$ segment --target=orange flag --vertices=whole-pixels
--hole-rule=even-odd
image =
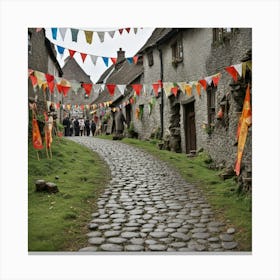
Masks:
[[[248,132],[248,128],[251,126],[252,122],[252,115],[250,97],[250,87],[248,84],[247,88],[242,111],[241,118],[240,116],[237,132],[238,146],[237,157],[235,167],[235,171],[237,176],[240,174],[241,162],[245,145]]]
[[[33,147],[37,150],[39,150],[43,148],[42,140],[38,124],[37,120],[33,115],[32,126],[32,137]]]
[[[200,96],[201,96],[201,85],[202,84],[198,83],[196,85],[197,94]]]
[[[192,94],[192,86],[188,84],[185,86],[185,90],[188,96],[191,96]]]

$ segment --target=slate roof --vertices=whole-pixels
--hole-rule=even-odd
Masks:
[[[104,72],[100,78],[97,83],[116,84],[124,84],[128,85],[132,83],[143,73],[143,65],[139,63],[140,64],[135,64],[133,63],[131,64],[125,59],[116,64],[117,65],[112,65]],[[92,102],[95,103],[99,103],[109,101],[116,101],[121,95],[121,94],[116,88],[114,96],[110,95],[106,88],[105,89],[105,90],[99,94],[99,96]]]
[[[174,28],[156,28],[153,32],[149,39],[147,41],[144,45],[138,52],[138,54],[142,54],[146,49],[153,47],[161,40],[165,37],[172,33],[174,30]]]
[[[74,58],[72,58],[68,57],[65,62],[65,64],[62,69],[63,71],[63,77],[68,80],[75,80],[79,82],[90,83],[92,83],[91,79],[90,81],[90,76],[86,74],[82,68],[79,65]]]

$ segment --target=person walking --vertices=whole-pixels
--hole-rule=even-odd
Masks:
[[[85,128],[87,137],[88,136],[90,136],[90,122],[88,118],[87,118],[85,122]]]
[[[116,111],[115,118],[116,134],[116,139],[118,140],[122,139],[123,135],[124,127],[124,125],[126,122],[125,118],[122,112],[121,108],[117,108]]]
[[[92,136],[96,135],[95,134],[96,128],[96,124],[94,120],[92,120],[91,125]]]
[[[80,119],[79,122],[80,137],[81,136],[83,136],[85,126],[84,119]]]
[[[76,118],[74,122],[74,126],[75,136],[79,136],[79,122],[77,118]]]

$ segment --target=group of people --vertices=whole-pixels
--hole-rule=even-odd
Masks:
[[[91,122],[88,118],[84,119],[82,118],[78,119],[78,118],[73,119],[75,118],[69,119],[71,118],[67,117],[63,119],[64,132],[64,136],[90,136],[90,131],[94,137],[96,129],[96,124],[94,120],[91,120]]]

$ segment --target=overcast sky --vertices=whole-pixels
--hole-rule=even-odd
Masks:
[[[57,58],[62,68],[64,63],[64,61],[69,55],[68,48],[84,53],[100,56],[97,60],[96,67],[92,62],[89,56],[88,56],[83,64],[80,53],[75,53],[74,58],[86,73],[90,76],[93,83],[95,83],[103,72],[107,69],[101,56],[108,57],[117,57],[117,52],[121,47],[125,52],[125,57],[133,57],[144,44],[153,32],[154,28],[148,28],[138,29],[137,33],[135,34],[132,27],[129,33],[125,30],[123,32],[121,36],[118,30],[118,27],[106,28],[87,28],[71,27],[79,30],[77,42],[72,42],[72,37],[70,27],[66,32],[64,42],[59,31],[57,33],[57,38],[55,41],[52,37],[51,28],[45,28],[46,32],[46,37],[53,43],[66,48],[62,57],[58,53]],[[92,43],[88,44],[85,38],[84,30],[99,31],[106,31],[116,30],[114,37],[112,39],[109,34],[105,32],[105,37],[103,43],[100,42],[98,35],[94,32]],[[109,67],[112,63],[109,58]]]

